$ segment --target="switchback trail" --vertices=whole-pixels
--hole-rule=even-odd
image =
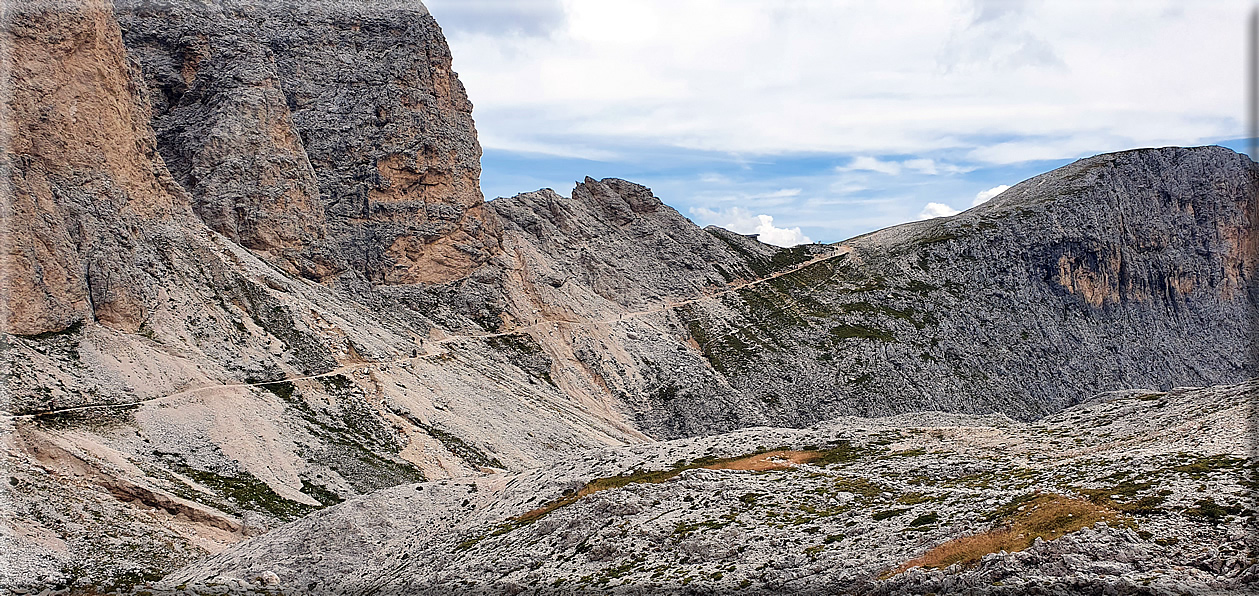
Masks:
[[[730,285],[717,292],[677,302],[665,301],[659,307],[623,313],[614,318],[590,321],[577,321],[548,319],[500,332],[481,334],[456,334],[426,343],[433,345],[440,345],[470,339],[487,339],[515,335],[549,325],[561,324],[574,326],[605,325],[631,318],[661,313],[687,305],[714,300],[728,294],[766,283],[822,262],[846,256],[852,249],[847,246],[841,246],[832,252],[816,256],[796,266],[753,280]],[[207,385],[141,400],[121,403],[81,405],[22,414],[0,413],[0,421],[32,420],[39,417],[102,409],[126,409],[216,390],[261,387],[282,383],[325,378],[348,374],[359,369],[374,369],[441,356],[443,351],[429,352],[392,360],[348,364],[323,373],[247,383]]]

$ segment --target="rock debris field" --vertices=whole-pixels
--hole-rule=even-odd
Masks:
[[[908,593],[1223,594],[1246,593],[1259,575],[1254,555],[1248,418],[1257,383],[1236,386],[1108,393],[1035,423],[930,412],[879,419],[843,418],[806,429],[753,428],[722,435],[574,454],[570,462],[518,474],[402,485],[331,507],[175,573],[148,590],[158,593],[545,594]]]

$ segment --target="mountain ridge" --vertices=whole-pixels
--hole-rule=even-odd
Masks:
[[[437,24],[418,1],[378,12],[363,2],[260,4],[240,1],[36,0],[17,7],[0,40],[15,58],[15,90],[5,101],[13,131],[0,156],[6,182],[3,339],[5,475],[0,541],[11,558],[0,585],[105,587],[146,581],[341,501],[423,480],[496,477],[559,463],[578,452],[768,426],[806,427],[841,416],[888,416],[929,409],[1036,419],[1108,389],[1237,383],[1253,375],[1244,350],[1255,303],[1253,205],[1259,170],[1249,159],[1221,148],[1153,149],[1091,157],[1025,182],[961,216],[888,228],[840,243],[779,249],[721,229],[700,229],[641,185],[617,179],[584,179],[567,198],[546,189],[484,203],[475,182],[480,152],[468,102]],[[394,46],[417,50],[382,67]],[[103,127],[82,126],[91,114]]]

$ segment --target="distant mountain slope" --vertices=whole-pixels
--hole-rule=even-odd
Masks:
[[[1026,420],[1054,412],[1094,392],[1138,386],[1166,387],[1239,381],[1251,375],[1246,362],[1256,298],[1253,280],[1254,236],[1249,227],[1250,202],[1259,188],[1259,168],[1246,157],[1220,147],[1137,150],[1088,158],[1022,183],[962,215],[896,226],[829,247],[813,245],[772,251],[735,234],[681,224],[677,212],[619,208],[616,220],[600,214],[621,199],[647,205],[648,190],[619,180],[585,181],[568,201],[550,196],[550,208],[537,205],[538,193],[490,203],[504,221],[506,239],[532,261],[511,273],[532,280],[521,289],[539,312],[566,312],[566,334],[538,340],[577,355],[578,367],[620,396],[645,431],[670,438],[758,424],[801,425],[841,415],[883,415],[927,409],[980,413],[1000,412]],[[635,291],[661,296],[665,311],[645,314]],[[738,281],[770,275],[777,278],[742,288]],[[518,320],[520,306],[505,309]]]

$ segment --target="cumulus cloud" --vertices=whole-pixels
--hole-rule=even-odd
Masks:
[[[929,202],[918,215],[918,219],[921,220],[950,216],[960,213],[961,212],[946,204],[934,202]]]
[[[972,206],[977,206],[990,200],[1011,187],[1003,184],[977,193],[972,202]]]
[[[700,207],[688,209],[691,214],[707,224],[714,225],[742,234],[757,234],[760,241],[765,243],[783,247],[788,247],[813,242],[810,238],[803,234],[799,227],[781,228],[774,226],[772,216],[765,214],[753,214],[745,208],[735,207],[719,210]]]
[[[922,211],[918,214],[917,219],[922,220],[955,215],[962,212],[945,203],[931,202],[926,204]],[[977,206],[990,200],[1011,187],[1008,185],[1000,185],[978,192],[972,201],[972,206]]]

